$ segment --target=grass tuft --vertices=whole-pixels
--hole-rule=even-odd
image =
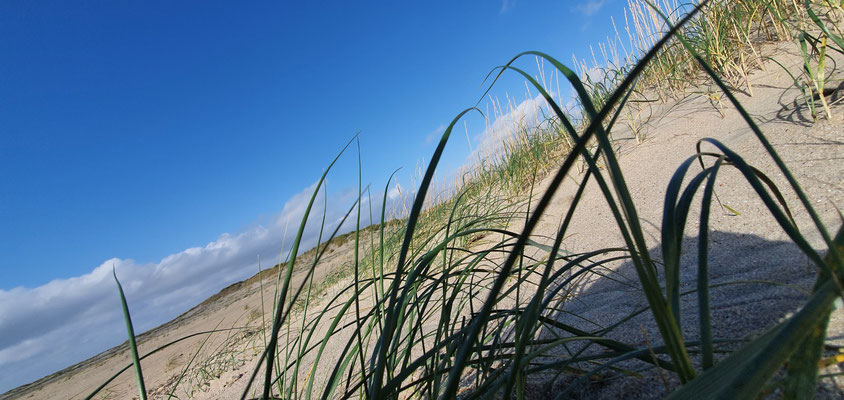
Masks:
[[[526,398],[538,382],[565,382],[557,398],[575,393],[590,381],[612,375],[641,376],[630,361],[658,369],[672,398],[753,398],[776,381],[790,397],[811,397],[816,389],[826,324],[844,278],[844,232],[831,236],[806,195],[773,146],[733,93],[754,94],[749,74],[762,67],[761,43],[772,40],[795,41],[805,60],[802,73],[788,71],[815,117],[815,97],[832,119],[825,91],[828,51],[844,52],[844,41],[838,29],[841,7],[833,3],[783,0],[704,1],[696,2],[629,0],[622,32],[598,47],[601,63],[593,53],[592,65],[576,60],[573,68],[538,50],[521,53],[488,74],[489,87],[476,105],[458,114],[447,127],[423,174],[407,217],[388,221],[384,210],[392,176],[385,185],[380,224],[361,228],[361,206],[370,190],[359,183],[358,197],[342,221],[356,211],[356,231],[338,237],[336,228],[325,242],[296,257],[314,200],[336,157],[322,175],[297,232],[289,260],[257,274],[252,280],[277,279],[269,332],[264,328],[265,346],[240,398],[411,398]],[[710,208],[723,168],[735,168],[791,240],[818,269],[817,283],[803,308],[754,339],[714,337],[711,317],[709,256]],[[826,256],[810,245],[774,180],[723,143],[706,138],[672,176],[665,194],[659,240],[662,262],[654,261],[616,153],[619,127],[625,124],[636,143],[646,140],[645,130],[654,105],[690,95],[704,96],[718,108],[734,107],[787,182],[827,247]],[[452,191],[440,196],[434,188],[435,169],[455,127],[466,114],[476,111],[502,74],[515,73],[525,79],[528,93],[536,90],[546,103],[536,121],[517,121],[504,138],[462,174]],[[600,278],[626,285],[646,299],[647,306],[610,325],[586,331],[558,318],[584,281]],[[623,246],[571,253],[564,246],[575,213],[584,212],[583,193],[590,181],[597,185],[623,238]],[[554,195],[578,163],[585,170],[556,231],[546,237],[534,234]],[[696,198],[702,201],[698,222],[697,287],[684,293],[680,273],[684,231]],[[650,313],[660,334],[636,346],[611,339],[614,328],[644,313]],[[312,275],[325,254],[341,246],[352,246],[353,260],[318,282]],[[575,89],[577,108],[566,108],[544,75],[544,65]],[[682,296],[697,297],[697,326],[681,326]],[[127,307],[120,288],[141,395],[145,395],[140,366],[137,354]],[[517,65],[525,58],[536,58],[543,75],[536,78]],[[635,278],[624,277],[610,267],[623,262],[634,266]],[[292,287],[293,272],[305,275],[299,287]],[[690,341],[684,335],[690,330],[698,331],[700,340]],[[187,376],[195,354],[170,392]],[[494,115],[504,115],[503,107],[495,103]],[[263,321],[263,309],[249,321]],[[228,350],[219,347],[209,361]],[[326,223],[324,209],[318,244]],[[540,178],[547,178],[541,191],[536,185]]]

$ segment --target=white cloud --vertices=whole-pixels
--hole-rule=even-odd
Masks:
[[[425,144],[429,144],[440,138],[444,132],[446,127],[445,125],[439,125],[439,126],[430,132],[425,136]]]
[[[236,234],[225,233],[205,246],[189,248],[167,256],[157,263],[142,264],[130,259],[108,259],[88,273],[77,277],[55,280],[35,288],[19,287],[0,291],[0,393],[61,369],[121,343],[126,339],[121,306],[112,273],[113,266],[126,294],[137,333],[144,332],[177,316],[233,282],[245,279],[257,272],[257,256],[265,267],[278,262],[286,222],[288,221],[284,252],[288,251],[314,189],[314,184],[287,200],[281,213],[266,227],[258,225]],[[357,197],[357,187],[335,192],[326,211],[326,231],[331,232]],[[319,192],[311,212],[299,251],[315,246],[325,203],[325,196]],[[340,233],[354,229],[354,213],[344,226]],[[373,208],[380,207],[383,194],[373,193]],[[362,226],[369,225],[369,212],[362,214]],[[391,198],[387,207],[396,207],[399,200]],[[374,214],[380,215],[380,208]]]
[[[477,164],[478,160],[487,158],[499,154],[505,143],[512,137],[517,134],[517,129],[524,127],[529,129],[535,127],[541,120],[543,111],[547,106],[547,101],[540,95],[523,101],[504,114],[499,116],[480,133],[475,136],[473,142],[478,144],[467,158],[467,163],[471,165]],[[548,93],[553,97],[553,93]]]
[[[387,196],[389,200],[395,200],[399,198],[399,197],[402,193],[402,189],[401,185],[397,182],[396,182],[394,187],[388,191],[388,192]]]
[[[578,4],[573,8],[577,11],[587,16],[591,16],[597,13],[602,7],[605,4],[606,0],[588,0]]]
[[[514,6],[515,8],[515,0],[502,0],[502,3],[498,13],[503,14],[509,12]]]

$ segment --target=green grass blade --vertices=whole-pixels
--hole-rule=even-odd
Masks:
[[[786,365],[786,371],[787,375],[783,385],[783,393],[786,398],[811,398],[817,392],[818,368],[824,347],[827,327],[830,319],[829,312],[811,331],[788,361]],[[831,275],[826,270],[818,270],[818,276],[813,291],[817,291],[825,282],[830,281]],[[836,273],[840,273],[842,265],[838,265],[838,268],[832,268]],[[832,261],[829,255],[825,261]]]
[[[359,254],[360,242],[360,223],[362,199],[363,192],[362,185],[362,161],[360,155],[360,146],[359,141],[356,141],[358,154],[358,176],[359,190],[357,202],[358,206],[356,223],[354,253],[354,273],[355,295],[354,294],[356,320],[358,324],[355,333],[357,340],[358,358],[359,356],[361,370],[360,371],[362,381],[366,381],[366,372],[364,350],[361,334],[362,328],[362,323],[360,311],[360,295],[361,291],[359,287],[360,275],[360,258]],[[368,386],[363,386],[365,398],[369,398]]]
[[[670,308],[679,327],[681,314],[680,305],[680,264],[681,246],[687,214],[680,211],[685,207],[677,204],[680,200],[680,190],[687,171],[697,157],[690,157],[678,167],[670,180],[667,188],[663,205],[663,212],[661,232],[661,247],[665,272],[666,292]],[[702,181],[702,177],[699,176],[688,185],[689,188],[696,188]]]
[[[704,370],[711,368],[714,363],[713,339],[712,335],[711,312],[709,297],[710,286],[709,281],[708,254],[710,206],[714,190],[717,173],[724,159],[720,156],[711,169],[703,194],[701,209],[698,239],[698,276],[697,281],[700,335],[702,359],[702,366]]]
[[[124,318],[128,335],[128,343],[135,371],[136,380],[141,400],[146,400],[147,396],[139,357],[132,323],[128,306],[122,287],[116,275],[116,271],[113,266],[113,275],[119,291]]]

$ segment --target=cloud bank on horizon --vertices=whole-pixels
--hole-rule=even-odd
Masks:
[[[19,287],[0,291],[0,393],[35,380],[93,356],[126,340],[126,334],[119,297],[112,274],[113,267],[125,291],[137,332],[144,332],[174,318],[230,284],[247,278],[258,272],[258,256],[262,261],[263,269],[275,265],[287,252],[317,184],[313,184],[286,202],[282,210],[267,226],[257,225],[237,234],[225,233],[203,247],[194,247],[166,257],[157,263],[139,263],[130,259],[110,258],[83,276],[55,280],[34,288]],[[357,198],[357,190],[349,188],[332,195],[326,210],[326,230],[331,233]],[[325,199],[323,186],[318,194],[307,223],[300,248],[304,251],[316,245]],[[402,189],[394,182],[387,199],[388,210],[399,210],[402,197],[397,195]],[[364,193],[361,225],[369,225],[368,198]],[[373,191],[373,215],[380,216],[381,195]],[[341,232],[354,230],[355,222],[353,214],[341,227]]]

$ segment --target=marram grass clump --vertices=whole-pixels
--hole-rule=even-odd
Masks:
[[[510,398],[524,398],[533,380],[569,376],[568,385],[556,395],[565,399],[595,375],[610,369],[624,371],[621,362],[636,359],[676,378],[681,384],[669,398],[755,398],[778,373],[784,395],[800,399],[814,396],[826,324],[844,278],[844,233],[831,234],[771,143],[732,94],[735,89],[753,91],[747,76],[761,57],[754,45],[764,39],[792,40],[805,48],[807,79],[792,75],[808,100],[817,98],[829,115],[823,92],[824,52],[844,49],[837,26],[838,4],[772,0],[703,2],[682,5],[666,2],[631,1],[624,58],[605,63],[603,76],[585,75],[583,65],[571,69],[549,55],[533,51],[522,53],[492,72],[492,86],[503,73],[518,73],[543,96],[551,113],[542,135],[523,133],[502,159],[475,169],[452,196],[425,208],[435,169],[457,123],[475,107],[459,113],[445,131],[427,167],[406,218],[388,223],[382,203],[381,223],[363,231],[359,225],[364,189],[346,215],[357,219],[359,228],[344,240],[354,240],[355,262],[331,280],[338,289],[321,301],[312,301],[314,270],[338,231],[306,257],[295,257],[314,201],[333,161],[319,181],[295,237],[290,259],[265,277],[275,279],[277,291],[260,356],[241,398]],[[716,361],[717,340],[711,336],[707,247],[710,208],[718,177],[725,167],[737,170],[792,241],[818,270],[817,284],[803,307],[753,340],[737,341],[737,349]],[[710,87],[704,94],[733,105],[797,196],[827,248],[826,256],[811,247],[770,179],[721,142],[704,139],[715,151],[693,153],[676,171],[665,196],[660,242],[663,263],[657,263],[650,255],[634,203],[613,148],[612,131],[619,122],[637,126],[634,101],[654,96],[664,100],[690,89],[693,82]],[[609,329],[585,331],[554,319],[573,286],[587,275],[600,272],[605,264],[624,260],[633,266],[641,290],[660,333],[660,346],[635,347],[606,337]],[[574,214],[582,211],[583,189],[590,180],[600,188],[625,245],[579,253],[564,252],[561,246]],[[683,233],[696,192],[703,198],[702,213],[697,217],[699,249],[697,287],[689,294],[697,297],[699,341],[686,341],[680,322],[680,258]],[[574,120],[536,79],[513,64],[525,57],[537,57],[552,66],[576,91],[580,114]],[[531,237],[564,178],[579,161],[587,168],[555,235],[540,243]],[[140,395],[145,399],[140,363],[148,355],[134,357]],[[292,286],[292,274],[304,264],[307,277],[299,287]],[[536,171],[549,175],[547,189],[535,191]],[[131,338],[133,334],[127,306],[123,303]],[[340,350],[334,355],[325,353],[329,344]],[[606,53],[617,54],[617,44],[608,46]],[[193,335],[209,335],[228,330],[214,330]],[[566,335],[549,335],[551,328]]]

